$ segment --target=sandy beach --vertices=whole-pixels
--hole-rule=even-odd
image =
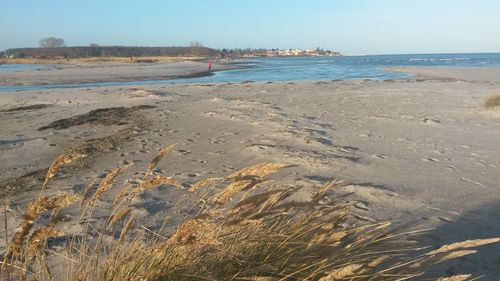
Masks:
[[[353,192],[345,200],[356,202],[353,212],[364,221],[401,221],[419,229],[433,227],[422,238],[423,242],[435,247],[463,240],[498,236],[500,227],[500,111],[483,109],[487,96],[500,93],[500,68],[409,68],[396,70],[413,74],[410,78],[383,80],[320,81],[133,86],[50,90],[0,93],[0,194],[8,206],[9,230],[15,231],[15,217],[19,217],[27,203],[38,195],[38,189],[52,160],[66,149],[84,148],[88,156],[85,161],[63,171],[56,183],[46,190],[49,195],[61,192],[81,193],[89,179],[101,177],[112,168],[127,163],[133,164],[119,179],[125,181],[138,177],[160,148],[168,144],[177,144],[174,152],[158,165],[157,172],[176,177],[187,186],[203,178],[224,176],[243,167],[263,162],[276,162],[296,165],[273,176],[276,183],[302,187],[299,196],[308,197],[317,186],[332,178],[344,181],[344,186],[336,190],[331,196]],[[67,66],[44,70],[0,73],[0,85],[29,85],[165,79],[204,74],[207,65],[201,62],[176,62],[150,65],[100,66]],[[500,249],[498,245],[485,248],[479,253],[445,264],[436,269],[452,274],[465,272],[488,276],[482,280],[500,280]],[[144,216],[142,223],[152,229],[158,226],[162,212],[178,200],[179,192],[164,187],[141,199],[134,205]],[[215,70],[231,67],[226,65],[214,65]],[[3,237],[0,247],[6,247]]]
[[[52,65],[48,67],[42,67],[32,70],[9,72],[1,73],[0,78],[0,86],[25,85],[71,84],[76,84],[106,82],[120,82],[150,80],[165,80],[182,78],[199,77],[211,75],[207,68],[207,63],[202,61],[186,61],[146,63],[133,63],[128,64],[111,62],[107,63],[92,63],[72,64]],[[235,65],[213,63],[213,71],[236,69]]]

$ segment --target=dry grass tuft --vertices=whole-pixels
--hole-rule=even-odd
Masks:
[[[431,265],[475,253],[477,247],[500,242],[500,238],[472,240],[451,244],[429,252],[415,244],[413,238],[421,232],[415,231],[401,232],[398,227],[386,222],[368,224],[357,221],[350,213],[350,204],[328,193],[341,183],[333,180],[319,188],[308,200],[298,201],[292,199],[298,188],[271,186],[265,177],[290,166],[285,164],[261,164],[243,169],[225,178],[211,178],[197,182],[188,191],[174,178],[163,176],[152,177],[152,171],[161,159],[174,146],[167,146],[147,168],[145,180],[133,187],[126,186],[109,209],[108,219],[93,221],[92,212],[99,197],[112,187],[112,182],[126,167],[116,168],[106,176],[88,202],[85,196],[72,196],[44,197],[29,205],[17,232],[4,256],[3,268],[10,272],[6,280],[53,280],[54,260],[47,257],[55,251],[42,251],[50,246],[51,238],[63,235],[55,227],[58,221],[56,216],[44,223],[40,215],[48,210],[58,214],[72,203],[81,200],[80,213],[73,225],[81,231],[70,238],[66,250],[56,253],[68,263],[58,277],[70,280],[266,280],[403,280],[420,278]],[[182,219],[174,230],[169,232],[140,225],[134,228],[141,216],[131,210],[135,207],[129,199],[163,184],[181,188],[185,193],[176,205],[190,207],[184,214],[174,207],[170,212]],[[469,274],[438,279],[442,281],[469,280]],[[35,224],[42,225],[32,232]],[[200,190],[208,184],[211,188]],[[105,231],[113,226],[112,232]]]
[[[251,189],[264,182],[264,178],[269,175],[275,173],[284,168],[290,167],[292,165],[277,163],[264,163],[248,167],[243,169],[239,171],[234,173],[225,179],[230,182],[217,197],[214,198],[214,202],[221,205],[226,203],[233,198],[233,196],[242,191],[246,191]]]
[[[122,209],[121,209],[113,215],[111,217],[108,224],[108,227],[110,227],[116,223],[117,222],[121,220],[129,214],[132,210],[131,208],[124,208]]]
[[[201,188],[205,186],[214,184],[215,183],[219,183],[223,181],[225,179],[221,178],[206,178],[208,179],[203,179],[195,183],[190,187],[188,191],[191,192],[195,192],[199,190]]]
[[[496,95],[491,96],[486,100],[485,104],[485,108],[488,109],[495,108],[500,106],[500,94],[498,94]]]
[[[230,175],[227,179],[232,180],[237,180],[246,178],[250,177],[255,178],[263,178],[284,168],[292,166],[288,164],[276,163],[264,163],[245,168],[241,170]]]
[[[68,152],[70,153],[65,153],[61,155],[55,160],[53,161],[49,167],[45,180],[42,186],[42,190],[48,183],[57,173],[58,170],[63,166],[71,163],[75,161],[83,158],[87,155],[76,152]]]
[[[362,264],[348,264],[332,271],[326,276],[323,277],[318,280],[323,281],[332,281],[341,280],[345,278],[354,276],[364,265]]]
[[[94,182],[93,180],[89,182],[82,193],[81,197],[81,201],[80,206],[83,206],[84,202],[87,200],[91,190],[94,184]]]
[[[168,185],[176,187],[183,190],[183,187],[175,178],[162,176],[155,176],[157,177],[150,178],[140,183],[136,188],[131,191],[127,188],[126,188],[120,192],[115,200],[115,204],[124,199],[125,198],[134,199],[142,193],[146,191],[161,185]]]
[[[47,239],[51,238],[60,237],[64,235],[64,233],[50,226],[46,227],[43,227],[36,230],[35,230],[29,238],[27,252],[28,258],[30,258],[36,255],[45,243]]]
[[[165,146],[165,147],[161,149],[159,154],[151,161],[145,173],[144,179],[145,179],[152,175],[152,173],[155,168],[164,156],[171,152],[174,148],[175,148],[176,144],[172,144],[172,145]]]
[[[106,176],[102,181],[96,191],[90,199],[90,204],[94,204],[102,195],[103,193],[112,188],[112,181],[129,166],[121,166],[123,167],[118,167],[114,169],[109,173]]]
[[[435,255],[443,253],[448,253],[454,251],[467,249],[476,248],[481,246],[500,242],[500,238],[493,238],[489,239],[483,239],[469,240],[452,244],[442,246],[442,247],[436,250],[427,253],[427,255]]]
[[[125,223],[121,231],[119,239],[121,243],[124,240],[130,229],[133,226],[137,219],[138,218],[133,215],[129,217],[129,218]]]
[[[160,185],[169,185],[182,189],[183,187],[177,180],[171,177],[157,176],[141,183],[139,186],[138,193],[141,193],[154,187]]]
[[[459,250],[461,251],[457,251],[448,253],[441,258],[441,261],[443,261],[455,259],[465,256],[477,253],[479,251],[475,250]]]
[[[44,212],[50,210],[56,213],[63,209],[67,207],[71,204],[78,201],[80,199],[76,196],[66,195],[51,198],[47,197],[43,197],[32,203],[28,206],[26,211],[20,224],[20,230],[15,233],[6,253],[4,256],[5,260],[9,260],[15,255],[18,257],[22,258],[24,255],[22,251],[25,239],[29,234],[37,218]]]
[[[215,202],[219,204],[224,204],[230,200],[233,196],[239,192],[248,190],[249,189],[255,186],[259,181],[254,179],[251,179],[247,180],[241,180],[233,182],[226,186],[226,187],[220,195],[215,198]]]
[[[443,277],[438,279],[437,281],[465,281],[470,279],[471,275],[454,275],[456,276],[447,277]]]

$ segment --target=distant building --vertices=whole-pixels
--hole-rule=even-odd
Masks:
[[[341,56],[341,54],[337,52],[333,52],[329,50],[315,49],[299,49],[297,48],[293,49],[247,49],[243,50],[239,49],[230,50],[224,49],[218,53],[222,57],[272,57],[307,56]]]

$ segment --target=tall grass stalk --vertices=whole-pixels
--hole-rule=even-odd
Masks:
[[[125,167],[119,167],[109,172],[91,195],[93,184],[89,184],[81,196],[71,194],[54,197],[41,197],[29,205],[25,214],[20,220],[20,226],[3,256],[2,279],[19,280],[207,280],[402,280],[419,278],[434,264],[474,253],[479,246],[500,242],[500,238],[471,240],[444,246],[432,251],[413,242],[423,231],[403,230],[389,222],[361,223],[351,215],[351,205],[339,197],[329,200],[324,199],[342,184],[334,180],[320,186],[310,198],[302,200],[293,199],[299,188],[276,186],[267,181],[270,175],[288,167],[284,164],[265,163],[245,168],[224,178],[209,178],[198,182],[185,189],[175,178],[153,174],[154,169],[174,146],[167,146],[148,165],[143,179],[134,186],[127,185],[121,188],[105,219],[94,221],[95,207],[106,193],[115,186]],[[183,194],[157,230],[138,223],[142,215],[132,204],[139,194],[148,192],[161,185],[180,189]],[[79,213],[74,216],[72,235],[63,234],[59,218],[60,213],[79,201]],[[174,222],[169,220],[182,210],[186,210],[181,216],[183,220],[175,226],[175,231],[164,231]],[[58,168],[49,169],[43,189],[54,179]],[[63,236],[67,241],[64,247],[54,248],[54,238]],[[458,275],[438,280],[469,280],[470,275]],[[54,262],[62,259],[65,263],[64,270],[55,270]],[[53,163],[70,163],[59,159]],[[45,218],[44,213],[50,213],[50,219]]]

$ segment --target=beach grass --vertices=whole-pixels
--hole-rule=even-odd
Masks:
[[[289,167],[286,163],[263,163],[242,169],[226,177],[204,179],[188,186],[180,184],[175,178],[156,174],[154,168],[175,146],[165,146],[145,169],[144,177],[135,185],[124,185],[111,205],[105,218],[94,220],[93,215],[105,195],[118,186],[117,180],[129,166],[121,166],[111,170],[94,189],[90,183],[81,194],[62,194],[51,197],[40,196],[28,206],[23,217],[19,218],[19,226],[3,256],[1,278],[8,280],[267,280],[405,280],[422,276],[432,265],[475,253],[478,246],[499,242],[500,238],[473,240],[443,246],[437,249],[428,249],[413,241],[422,231],[402,228],[389,222],[363,223],[352,216],[350,203],[334,192],[342,183],[334,180],[319,186],[309,199],[300,200],[294,197],[300,188],[273,184],[267,177]],[[141,224],[141,213],[133,204],[139,195],[149,192],[159,186],[167,186],[183,191],[182,196],[165,217],[162,227],[151,229]],[[85,156],[64,155],[55,160],[48,172],[43,187],[47,187],[57,179],[58,170]],[[79,210],[72,220],[74,231],[66,233],[60,228],[64,211],[77,205]],[[469,280],[470,275],[447,276],[438,280]],[[54,260],[65,263],[62,272],[55,272]],[[64,247],[54,247],[52,242],[65,240]],[[176,225],[172,231],[165,231],[171,223]],[[174,215],[182,218],[179,223],[174,223]]]
[[[491,96],[486,100],[485,104],[485,108],[487,109],[491,109],[496,107],[500,107],[500,94],[496,94],[496,95]]]

